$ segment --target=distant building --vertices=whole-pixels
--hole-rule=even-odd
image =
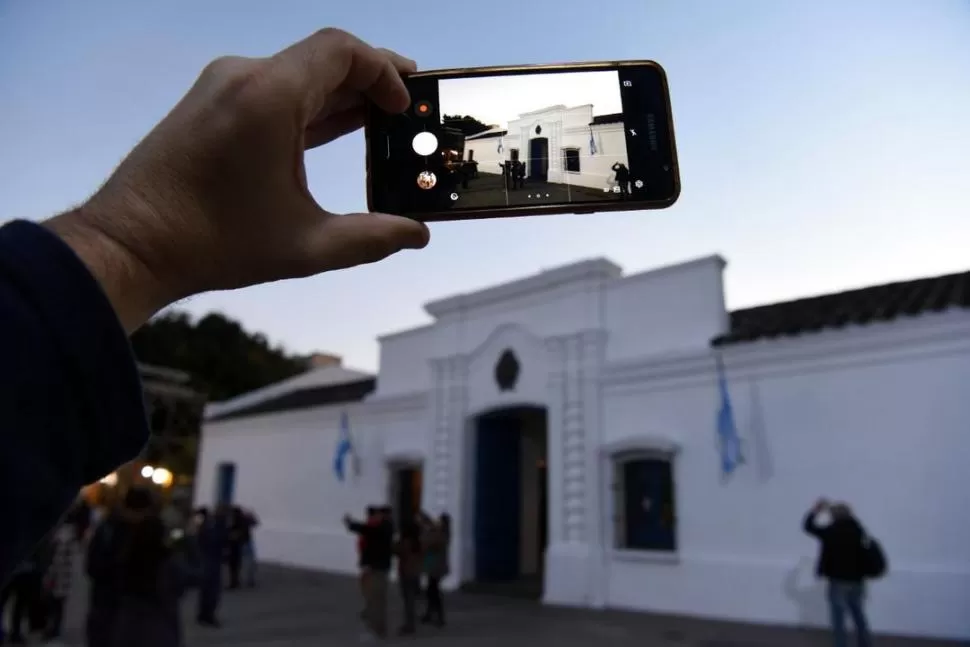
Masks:
[[[825,588],[812,573],[818,545],[801,530],[802,514],[820,496],[849,502],[889,555],[889,574],[868,588],[871,623],[880,632],[970,640],[966,593],[970,588],[970,514],[965,487],[970,441],[970,272],[726,311],[722,258],[713,256],[631,275],[606,259],[588,260],[427,304],[430,324],[381,337],[378,376],[331,365],[207,408],[195,495],[197,504],[229,499],[254,508],[262,519],[258,540],[261,559],[352,574],[356,569],[355,543],[340,522],[345,513],[360,515],[368,504],[389,502],[403,515],[417,509],[452,515],[451,574],[445,585],[533,585],[547,604],[629,609],[751,622],[826,625]],[[722,361],[745,462],[726,478],[716,436],[721,398],[717,362]],[[354,449],[339,478],[334,451],[347,431]]]
[[[201,424],[206,401],[206,395],[190,387],[191,376],[184,371],[139,363],[138,367],[141,375],[145,401],[152,437],[143,455],[144,460],[153,465],[162,465],[184,479],[194,475]]]
[[[309,369],[322,368],[328,366],[339,366],[342,362],[342,358],[336,355],[321,353],[315,353],[307,358],[307,365]]]

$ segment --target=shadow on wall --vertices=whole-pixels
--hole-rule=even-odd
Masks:
[[[760,396],[760,391],[757,381],[753,380],[750,383],[750,426],[749,431],[753,448],[755,468],[758,479],[762,484],[769,481],[774,477],[774,463],[765,423],[763,407]]]
[[[791,600],[796,607],[798,615],[798,626],[802,628],[817,628],[826,626],[828,622],[828,609],[825,594],[824,582],[816,577],[814,559],[804,556],[786,575],[783,586],[785,595]]]

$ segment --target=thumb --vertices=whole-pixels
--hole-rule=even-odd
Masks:
[[[427,226],[413,219],[379,213],[355,213],[346,215],[327,214],[315,223],[305,235],[306,252],[317,272],[348,268],[381,260],[404,249],[421,249],[428,244],[430,235]]]

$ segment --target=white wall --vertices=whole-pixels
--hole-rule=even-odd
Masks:
[[[724,303],[723,280],[725,260],[717,255],[624,277],[608,284],[604,297],[604,327],[608,329],[607,362],[641,361],[646,358],[707,349],[712,339],[727,331],[729,323]]]
[[[236,466],[235,502],[254,510],[262,522],[256,533],[257,549],[261,560],[348,573],[356,570],[356,542],[343,528],[342,517],[346,513],[361,517],[366,505],[385,502],[387,489],[383,438],[361,414],[361,406],[321,407],[205,424],[196,482],[195,505],[212,505],[215,495],[217,465],[221,462],[234,462]],[[342,410],[348,411],[352,437],[360,459],[360,474],[355,476],[348,460],[346,481],[339,482],[333,470],[333,459],[339,431],[339,417]]]
[[[824,625],[827,617],[822,589],[811,574],[818,546],[799,528],[805,510],[820,496],[848,501],[889,554],[890,575],[871,586],[870,617],[876,631],[970,639],[970,508],[965,504],[966,460],[970,453],[970,396],[970,315],[958,314],[726,349],[725,356],[737,426],[746,443],[748,463],[726,483],[721,483],[714,437],[718,400],[711,358],[645,364],[639,380],[619,372],[608,378],[603,401],[603,428],[608,444],[644,436],[665,437],[682,445],[675,462],[679,547],[678,563],[657,563],[613,553],[608,574],[608,603],[612,606],[756,621]]]

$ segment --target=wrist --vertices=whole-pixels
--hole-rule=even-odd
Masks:
[[[178,298],[173,290],[144,263],[127,245],[98,225],[99,217],[89,212],[87,205],[55,217],[41,224],[54,233],[72,249],[102,288],[126,331],[131,334],[157,312]]]

